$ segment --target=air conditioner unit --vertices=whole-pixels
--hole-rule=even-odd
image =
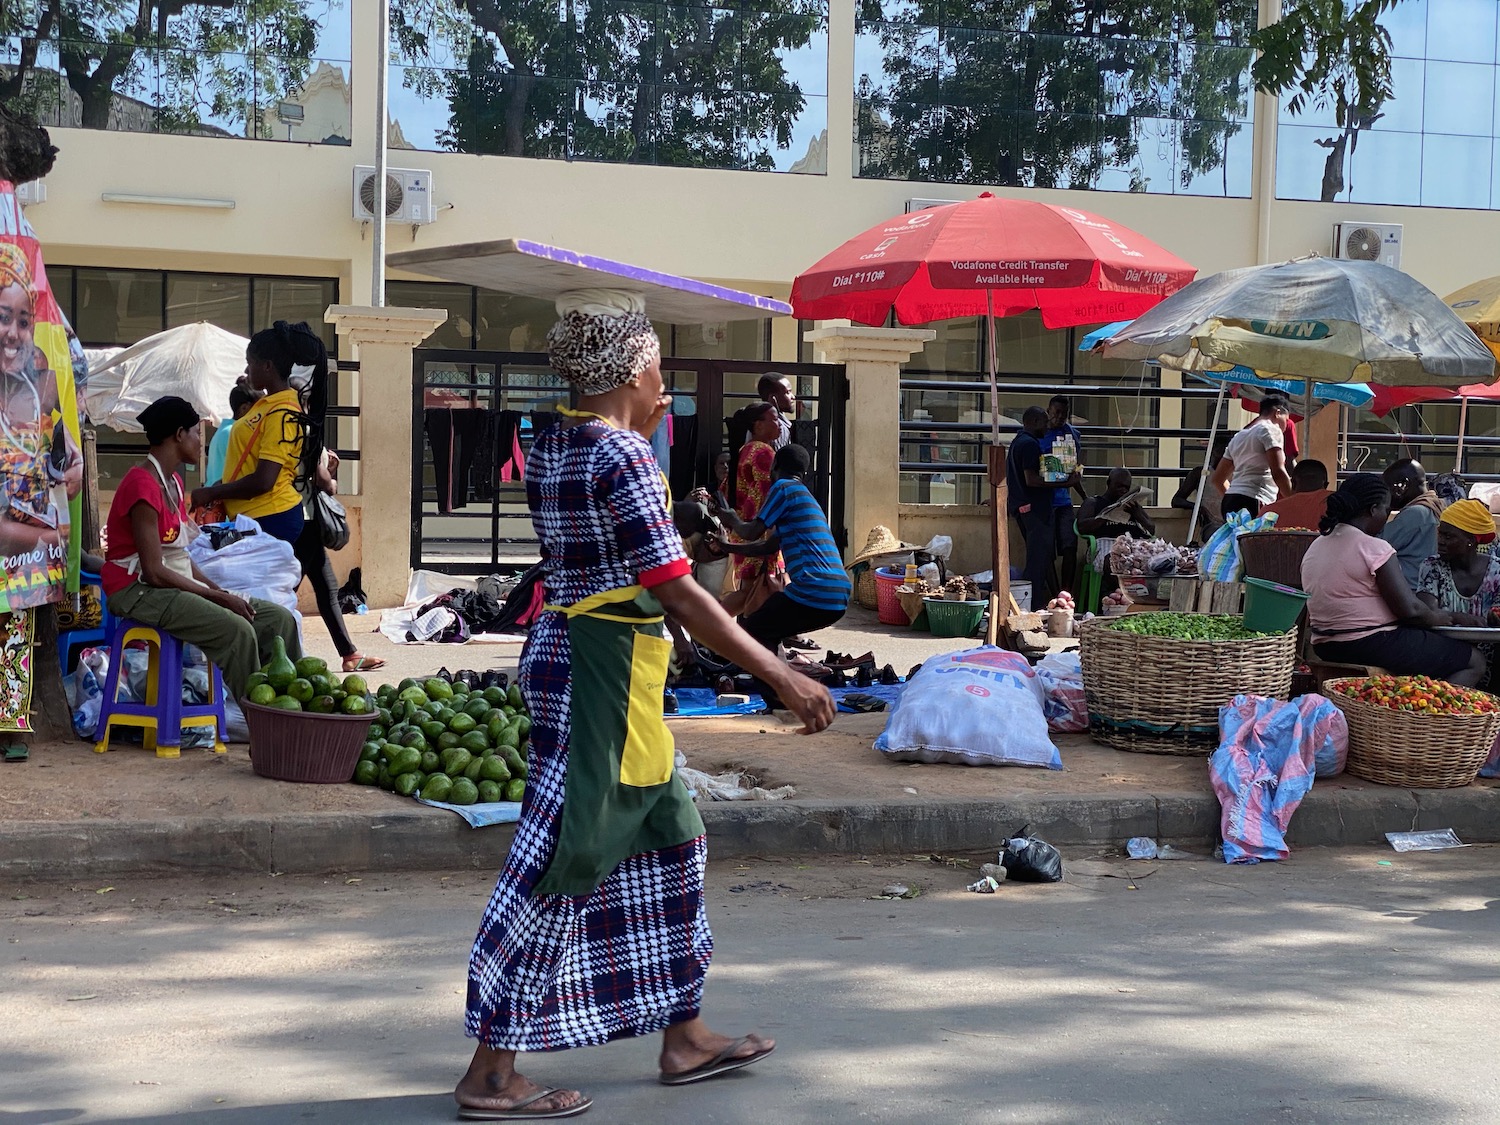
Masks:
[[[394,223],[429,224],[435,221],[435,208],[432,195],[432,173],[427,170],[387,168],[386,181],[386,218]],[[352,215],[356,221],[367,222],[374,220],[375,170],[369,166],[356,166],[353,175]]]
[[[918,211],[934,207],[946,206],[962,201],[949,199],[936,199],[916,198],[907,200],[905,204],[905,213],[909,214]]]
[[[1334,224],[1333,257],[1345,259],[1375,261],[1392,268],[1400,269],[1403,225],[1360,222],[1341,222]]]
[[[47,198],[46,186],[42,180],[35,180],[17,185],[15,190],[17,200],[23,208],[45,202]]]

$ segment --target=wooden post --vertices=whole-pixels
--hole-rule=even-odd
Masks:
[[[84,463],[84,487],[82,509],[82,544],[85,551],[96,554],[101,553],[101,517],[99,503],[97,432],[91,425],[83,428],[81,435],[82,454]]]
[[[1008,618],[1011,603],[1008,511],[1008,487],[1006,475],[1006,448],[995,444],[989,447],[988,474],[991,491],[992,555],[992,588],[989,619],[986,635],[986,644],[995,645]]]

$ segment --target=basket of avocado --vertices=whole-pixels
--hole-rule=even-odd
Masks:
[[[349,782],[377,713],[365,680],[356,674],[341,678],[330,674],[326,662],[316,657],[305,657],[294,663],[288,657],[281,639],[276,638],[272,660],[251,677],[246,699],[241,703],[248,729],[252,769],[257,775],[276,780],[327,784]]]

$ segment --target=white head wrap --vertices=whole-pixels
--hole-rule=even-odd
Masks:
[[[602,394],[635,380],[660,357],[660,343],[644,309],[644,301],[638,293],[607,289],[584,289],[562,294],[555,303],[561,318],[548,333],[549,359],[555,369],[586,395]]]

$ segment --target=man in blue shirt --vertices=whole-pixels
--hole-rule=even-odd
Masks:
[[[1040,606],[1058,593],[1059,588],[1054,564],[1055,550],[1053,503],[1055,488],[1043,481],[1041,474],[1041,439],[1047,430],[1047,414],[1041,407],[1026,408],[1022,418],[1022,431],[1013,438],[1007,450],[1008,515],[1018,526],[1025,545],[1024,579],[1032,584],[1032,606]]]
[[[1061,588],[1072,591],[1076,574],[1077,538],[1074,528],[1075,514],[1071,492],[1076,490],[1081,501],[1087,499],[1082,480],[1081,434],[1069,421],[1071,414],[1070,398],[1059,394],[1050,398],[1047,410],[1047,430],[1040,440],[1043,455],[1052,455],[1061,446],[1071,445],[1075,468],[1067,479],[1054,487],[1053,506],[1054,551],[1062,558]]]
[[[811,466],[807,450],[793,443],[777,451],[773,464],[773,483],[756,519],[742,522],[731,509],[719,509],[715,512],[732,532],[746,542],[720,543],[733,554],[756,557],[773,556],[779,549],[786,563],[788,588],[771,595],[759,609],[739,619],[740,626],[765,647],[776,652],[784,639],[832,625],[844,617],[853,588],[823,511],[803,481]]]

